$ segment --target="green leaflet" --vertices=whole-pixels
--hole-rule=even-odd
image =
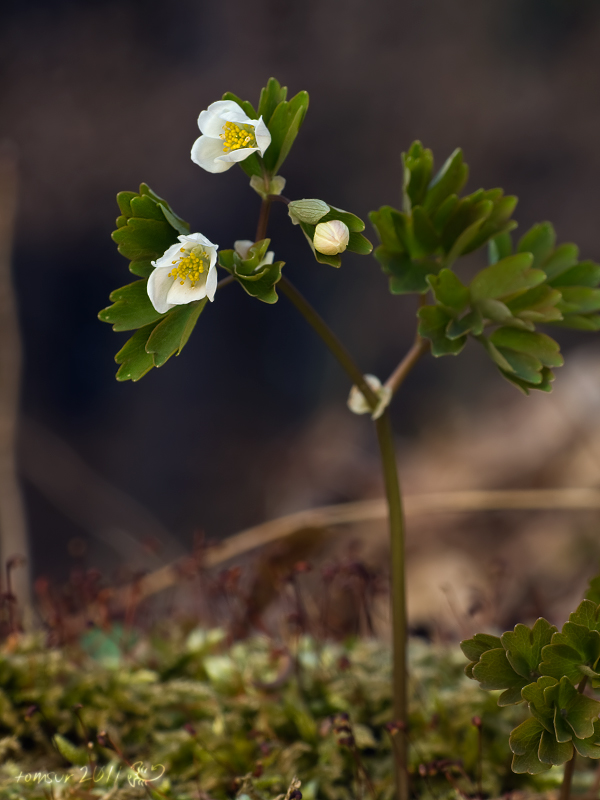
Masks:
[[[249,249],[246,258],[242,259],[238,253],[233,250],[224,250],[219,252],[219,263],[232,274],[248,294],[264,302],[271,304],[277,302],[278,296],[275,287],[281,278],[282,268],[285,262],[279,261],[272,264],[260,265],[266,255],[270,239],[265,239],[253,244]]]

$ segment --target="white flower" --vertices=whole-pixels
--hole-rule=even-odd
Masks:
[[[239,240],[234,242],[234,248],[236,252],[242,260],[246,260],[248,257],[250,247],[254,245],[255,243],[249,240]],[[274,259],[274,251],[268,251],[257,267],[255,271],[257,271],[263,266],[272,264]]]
[[[327,255],[334,255],[343,252],[347,247],[349,240],[349,229],[345,224],[339,220],[317,223],[313,239],[313,243],[316,250]]]
[[[217,269],[216,265],[218,245],[214,245],[200,233],[178,236],[179,243],[171,246],[162,257],[150,263],[155,267],[148,280],[147,289],[149,298],[156,311],[163,313],[180,304],[185,304],[208,297],[209,301],[213,301],[217,285]]]
[[[198,123],[202,135],[195,141],[191,151],[191,157],[194,162],[209,172],[218,173],[228,170],[234,163],[242,161],[256,151],[262,156],[271,142],[271,134],[261,118],[252,121],[236,102],[229,100],[213,102],[208,108],[200,113]]]
[[[373,420],[377,420],[382,414],[392,399],[392,390],[388,387],[382,385],[380,380],[375,376],[367,373],[364,377],[366,382],[378,398],[378,403],[373,410],[360,390],[355,384],[351,389],[347,403],[348,408],[355,414],[361,414],[370,413]]]

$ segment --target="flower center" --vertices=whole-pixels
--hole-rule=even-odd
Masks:
[[[245,148],[257,147],[255,135],[252,126],[248,125],[244,125],[240,126],[232,122],[226,122],[223,127],[223,132],[219,136],[223,142],[223,149],[224,153],[228,153],[234,150]]]
[[[184,247],[180,248],[180,253],[187,254],[179,257],[179,259],[172,262],[174,266],[168,274],[169,277],[180,280],[180,284],[183,285],[186,279],[190,280],[192,289],[200,279],[201,274],[209,267],[210,261],[209,255],[202,246],[197,245],[187,252]]]

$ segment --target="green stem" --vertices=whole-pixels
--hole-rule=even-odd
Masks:
[[[391,389],[394,395],[419,359],[426,353],[429,348],[430,344],[429,340],[423,338],[418,334],[413,345],[387,380],[385,386]]]
[[[286,295],[320,337],[348,375],[353,383],[357,386],[371,407],[375,408],[378,402],[377,396],[365,380],[364,376],[344,346],[322,318],[303,295],[283,276],[277,285],[281,292]]]
[[[271,204],[271,198],[269,197],[262,200],[255,240],[257,242],[266,238],[267,228]]]
[[[408,715],[407,690],[407,641],[408,635],[406,605],[405,566],[405,525],[391,422],[387,408],[375,423],[384,477],[385,489],[389,512],[389,524],[391,551],[391,598],[393,653],[393,720],[400,724],[401,730],[398,740],[398,761],[395,772],[397,800],[409,800],[407,731]]]

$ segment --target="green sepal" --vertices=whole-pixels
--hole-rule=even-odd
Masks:
[[[518,774],[528,773],[534,775],[549,770],[551,765],[541,761],[538,755],[544,728],[536,718],[528,718],[510,733],[509,745],[513,754],[512,771]]]
[[[116,374],[117,381],[122,381],[131,380],[135,383],[154,367],[154,360],[152,354],[147,353],[145,349],[148,338],[160,320],[154,322],[139,329],[125,344],[115,356],[115,361],[121,365]]]
[[[147,287],[147,280],[143,279],[115,290],[111,293],[109,298],[114,304],[102,310],[98,315],[101,321],[113,324],[113,331],[123,331],[136,329],[146,325],[158,319],[163,315],[156,311],[148,296]]]
[[[418,316],[420,321],[418,328],[419,335],[431,341],[431,354],[437,357],[445,355],[456,355],[461,352],[466,343],[467,336],[451,339],[447,336],[446,331],[453,317],[441,306],[428,305],[419,309]]]

